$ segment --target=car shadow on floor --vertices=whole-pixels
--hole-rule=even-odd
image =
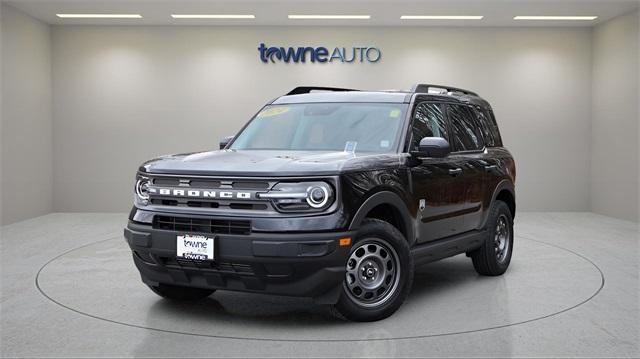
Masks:
[[[211,321],[218,322],[233,321],[237,323],[241,321],[255,326],[266,325],[272,327],[279,324],[283,326],[302,325],[307,328],[311,326],[325,326],[345,322],[332,315],[328,306],[315,304],[311,299],[225,291],[219,291],[205,299],[192,302],[177,302],[160,299],[151,306],[148,314],[150,318],[161,316],[178,317],[182,320]],[[472,282],[489,279],[477,275],[469,259],[463,255],[422,266],[416,269],[412,290],[407,301],[428,305],[430,296],[447,294],[445,292]]]

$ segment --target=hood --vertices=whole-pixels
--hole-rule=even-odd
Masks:
[[[334,175],[348,171],[367,170],[380,168],[399,167],[399,154],[359,154],[347,152],[295,151],[251,150],[221,150],[215,151],[165,156],[146,162],[141,166],[140,171],[152,173],[225,176],[301,176]]]

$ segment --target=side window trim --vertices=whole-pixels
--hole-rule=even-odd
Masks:
[[[413,119],[414,110],[417,105],[418,101],[418,96],[414,94],[411,98],[405,117],[405,123],[402,131],[401,132],[401,137],[398,142],[398,149],[399,153],[403,153],[407,154],[409,151],[409,145],[411,140],[412,132],[411,130]]]

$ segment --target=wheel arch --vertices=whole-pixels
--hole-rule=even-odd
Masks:
[[[381,191],[372,195],[364,201],[354,216],[348,229],[353,230],[357,229],[365,218],[377,218],[385,221],[393,225],[404,235],[410,246],[415,242],[415,230],[410,212],[407,207],[406,203],[395,193],[390,191]],[[391,213],[384,213],[390,217],[381,218],[379,213],[389,211]],[[393,218],[393,221],[388,220]]]
[[[515,190],[512,182],[508,180],[502,180],[496,187],[493,192],[491,200],[492,205],[496,200],[500,200],[506,203],[509,208],[513,218],[515,218],[516,212]],[[487,218],[484,219],[483,228],[486,224]]]

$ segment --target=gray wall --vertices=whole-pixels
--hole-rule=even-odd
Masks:
[[[594,212],[625,219],[639,221],[638,203],[639,165],[639,125],[640,119],[638,109],[639,97],[639,13],[630,14],[618,17],[596,27],[593,36],[593,89],[592,122],[591,207]]]
[[[2,74],[2,92],[1,171],[1,196],[0,223],[6,224],[52,212],[52,117],[51,46],[49,26],[34,19],[9,6],[1,4]]]
[[[220,136],[234,133],[264,102],[300,84],[343,86],[369,89],[406,88],[418,81],[451,84],[476,90],[493,104],[506,144],[517,158],[519,207],[523,210],[589,210],[591,59],[591,30],[586,28],[349,28],[167,27],[53,26],[54,149],[54,211],[123,211],[129,209],[135,169],[140,162],[156,155],[216,148]],[[373,45],[383,49],[382,62],[375,64],[264,64],[258,61],[257,45],[262,41],[270,45],[352,46]]]
[[[309,84],[371,88],[405,88],[417,81],[449,83],[476,90],[493,104],[506,142],[518,161],[518,199],[521,210],[587,210],[637,221],[639,199],[638,120],[638,13],[622,16],[594,28],[311,28],[247,27],[164,27],[48,26],[2,4],[2,113],[1,219],[4,224],[54,211],[125,211],[130,206],[133,175],[140,161],[162,154],[216,148],[219,137],[234,133],[264,102],[299,84]],[[383,50],[383,60],[377,64],[263,64],[258,61],[256,46],[263,41],[270,45],[352,46],[373,44]]]

